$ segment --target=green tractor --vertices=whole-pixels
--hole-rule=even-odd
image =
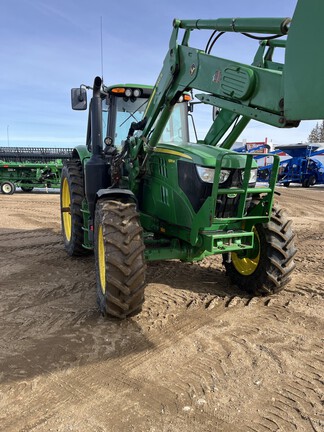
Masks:
[[[61,185],[61,212],[63,238],[67,253],[73,257],[95,252],[97,298],[101,313],[123,319],[141,311],[144,298],[146,261],[177,259],[184,261],[197,261],[211,255],[221,254],[226,272],[234,284],[253,295],[266,295],[280,292],[289,281],[295,265],[293,259],[296,252],[291,224],[280,207],[273,202],[280,157],[275,156],[269,185],[261,187],[256,186],[257,166],[252,154],[237,153],[230,149],[251,119],[278,127],[297,127],[302,119],[324,118],[324,109],[318,95],[324,93],[322,77],[323,62],[320,56],[311,55],[309,46],[321,23],[319,18],[324,15],[324,3],[318,0],[299,0],[292,22],[286,18],[256,18],[204,20],[175,20],[168,50],[161,72],[154,87],[128,84],[106,86],[98,76],[94,80],[90,105],[86,145],[74,148],[72,157],[63,167]],[[234,32],[261,39],[251,66],[211,55],[211,48],[224,32]],[[191,142],[189,136],[188,117],[197,101],[215,108],[212,123],[204,139]],[[190,33],[196,29],[213,30],[205,50],[189,47]],[[87,109],[87,91],[90,87],[72,88],[72,108],[79,110]],[[273,54],[276,49],[286,49],[284,64],[274,61]],[[182,42],[178,41],[179,31],[183,31]],[[305,83],[306,71],[310,85]]]

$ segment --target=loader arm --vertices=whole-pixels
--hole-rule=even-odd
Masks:
[[[299,0],[292,21],[288,18],[256,18],[201,20],[174,20],[168,51],[144,116],[141,135],[131,139],[131,159],[134,161],[140,153],[150,152],[157,144],[174,106],[184,91],[197,90],[202,92],[194,96],[202,102],[217,107],[219,112],[206,135],[201,143],[230,149],[251,119],[279,128],[297,127],[302,119],[324,119],[324,105],[321,98],[324,93],[324,81],[319,75],[323,69],[324,63],[323,56],[315,56],[312,47],[314,31],[319,42],[324,39],[319,34],[322,30],[321,18],[324,14],[324,3],[320,0]],[[243,33],[266,34],[271,36],[262,41],[252,64],[245,64],[231,60],[214,56],[202,50],[189,46],[190,33],[195,29]],[[279,64],[272,61],[273,50],[278,48],[287,50],[285,64]],[[185,30],[182,41],[178,43],[179,29]],[[315,90],[309,85],[316,80]],[[226,138],[221,142],[226,133]]]

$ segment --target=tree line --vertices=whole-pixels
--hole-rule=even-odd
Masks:
[[[324,119],[321,123],[317,123],[316,125],[311,131],[308,138],[308,142],[313,143],[324,143]]]

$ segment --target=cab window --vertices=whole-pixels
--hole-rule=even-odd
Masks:
[[[185,102],[176,104],[161,136],[160,141],[161,142],[179,144],[185,143],[189,141],[188,136],[187,106]]]

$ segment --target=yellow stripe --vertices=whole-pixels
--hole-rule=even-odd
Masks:
[[[176,151],[167,149],[159,148],[158,149],[154,149],[154,152],[159,153],[163,153],[173,155],[179,156],[184,158],[192,160],[192,159],[189,155]]]
[[[156,91],[156,87],[155,87],[148,101],[148,103],[144,113],[143,118],[145,117],[152,101],[155,96]]]

